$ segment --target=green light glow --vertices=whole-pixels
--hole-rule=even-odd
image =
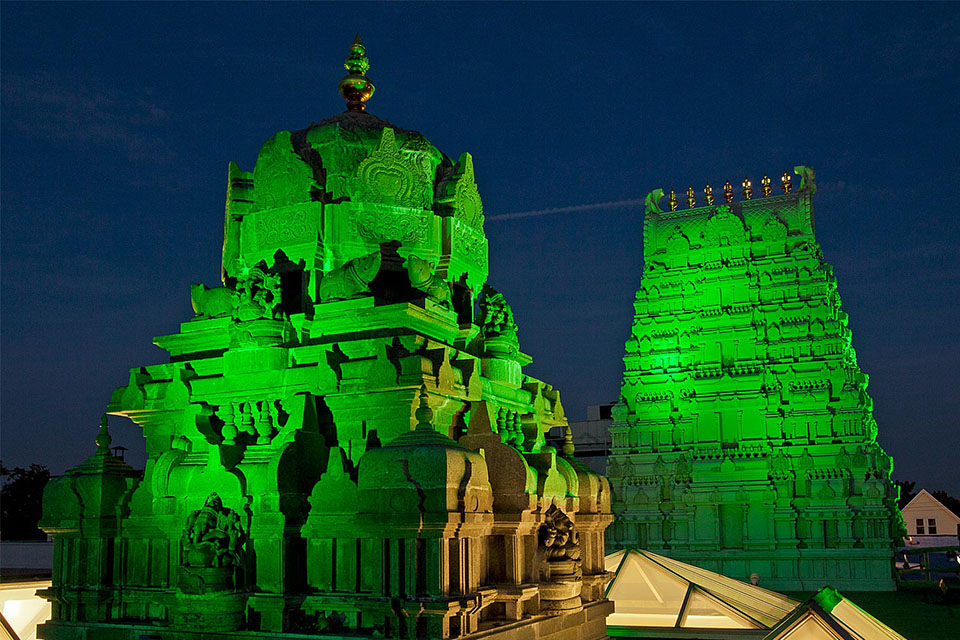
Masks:
[[[644,272],[636,299],[633,327],[627,342],[621,402],[615,407],[608,474],[614,487],[617,522],[607,540],[610,548],[628,545],[653,550],[745,580],[756,572],[765,587],[797,590],[819,588],[825,581],[842,588],[893,589],[890,557],[901,519],[895,505],[897,489],[890,481],[892,462],[876,442],[877,429],[866,390],[868,376],[859,370],[834,276],[814,237],[812,201],[815,185],[812,169],[797,167],[804,183],[796,192],[716,206],[660,211],[661,190],[648,197],[644,228]]]

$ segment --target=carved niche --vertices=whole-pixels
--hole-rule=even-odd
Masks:
[[[354,202],[384,204],[412,208],[422,208],[429,206],[430,186],[419,168],[402,155],[397,146],[395,131],[389,127],[385,127],[382,132],[379,148],[360,163],[349,185],[350,199]]]
[[[718,206],[716,213],[707,221],[704,240],[711,246],[728,246],[743,243],[746,239],[743,221],[731,211],[731,206]]]
[[[179,585],[184,593],[204,593],[233,590],[237,587],[237,571],[244,565],[245,537],[237,512],[224,506],[218,493],[211,493],[206,499],[202,508],[193,512],[188,516],[184,532],[182,564]]]
[[[581,550],[578,536],[573,521],[554,504],[544,513],[544,521],[538,533],[538,546],[541,612],[549,614],[567,613],[578,610],[583,606],[580,595],[582,586]]]

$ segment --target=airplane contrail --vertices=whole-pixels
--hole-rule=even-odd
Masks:
[[[517,212],[487,216],[485,219],[489,221],[513,219],[542,216],[563,213],[600,209],[616,208],[643,204],[644,199],[627,199],[615,201],[544,209],[521,212]]]

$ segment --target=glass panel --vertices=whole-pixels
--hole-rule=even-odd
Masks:
[[[49,620],[51,616],[51,602],[36,596],[36,590],[51,586],[49,581],[17,583],[0,586],[0,612],[21,640],[35,640],[37,636],[37,626]]]
[[[604,567],[606,571],[615,572],[619,566],[625,552],[625,550],[621,550],[605,556],[604,563]]]
[[[615,612],[607,618],[607,625],[637,627],[674,627],[688,587],[688,583],[664,568],[635,552],[630,552],[617,575],[607,597],[615,603]]]
[[[645,551],[643,554],[703,589],[729,606],[768,627],[773,627],[800,604],[798,601],[783,595],[703,569]]]
[[[928,525],[928,534],[933,535],[937,533],[936,519],[930,518],[927,523]]]
[[[840,640],[841,637],[826,626],[824,622],[814,615],[808,614],[772,639],[770,640]]]
[[[871,640],[905,640],[905,638],[871,616],[850,601],[844,598],[829,613],[844,626],[855,634]]]
[[[684,610],[683,616],[680,626],[684,628],[721,628],[725,629],[738,628],[764,628],[759,625],[747,619],[731,608],[722,604],[699,589],[693,588]]]
[[[916,518],[916,530],[918,535],[922,535],[925,533],[924,522],[923,518]]]

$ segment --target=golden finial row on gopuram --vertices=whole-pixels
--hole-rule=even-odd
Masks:
[[[746,176],[741,183],[742,189],[742,196],[744,200],[753,200],[753,182]],[[760,182],[762,197],[768,197],[773,193],[772,180],[768,175],[764,174]],[[725,203],[733,203],[735,195],[734,187],[728,179],[723,186],[723,196]],[[786,170],[780,179],[782,189],[785,194],[791,193],[793,187],[791,175]],[[706,184],[703,191],[707,207],[713,205],[715,201],[712,185]],[[686,202],[689,209],[697,206],[694,188],[690,185],[686,191]],[[670,211],[677,211],[679,204],[677,194],[674,189],[670,189],[668,203]]]

